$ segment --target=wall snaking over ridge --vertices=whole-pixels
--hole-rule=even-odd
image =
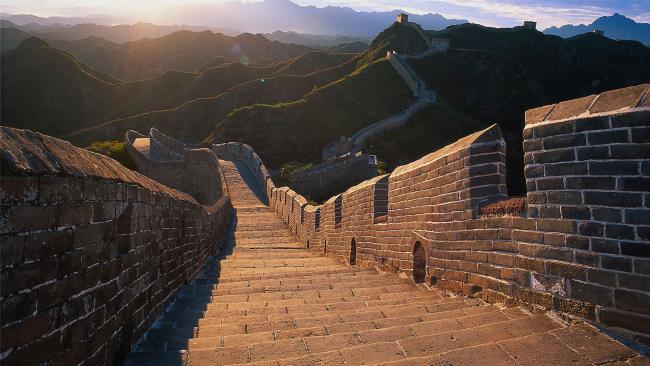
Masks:
[[[523,303],[581,317],[606,326],[640,342],[650,345],[650,155],[650,85],[644,84],[527,111],[524,134],[525,172],[528,188],[525,210],[482,210],[487,204],[497,208],[506,197],[505,143],[497,125],[460,140],[417,161],[398,168],[390,175],[377,177],[356,186],[318,206],[309,205],[304,198],[286,187],[276,188],[250,146],[242,150],[249,161],[248,165],[265,185],[271,208],[286,221],[293,232],[312,250],[353,263],[408,273],[417,281],[495,302]]]
[[[353,154],[361,151],[369,139],[387,131],[405,125],[411,118],[414,115],[429,105],[436,103],[437,99],[437,94],[432,90],[427,88],[426,83],[421,79],[404,59],[394,51],[388,51],[386,57],[397,73],[401,76],[405,83],[411,90],[415,99],[402,111],[394,115],[369,125],[358,131],[348,138],[343,137],[339,140],[333,141],[328,144],[323,148],[322,155],[323,161],[349,154]]]
[[[125,168],[110,158],[74,147],[67,142],[29,131],[0,127],[0,152],[2,176],[0,180],[0,202],[2,206],[0,217],[0,263],[2,275],[0,306],[2,314],[1,327],[0,363],[10,365],[34,364],[97,365],[117,363],[151,326],[181,287],[196,277],[206,261],[221,245],[233,208],[227,191],[220,192],[218,200],[209,206],[200,205],[193,197]]]

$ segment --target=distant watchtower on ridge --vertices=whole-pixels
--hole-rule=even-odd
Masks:
[[[435,53],[443,53],[447,52],[450,47],[450,39],[436,38],[430,33],[422,28],[419,24],[409,21],[408,14],[402,12],[396,16],[396,21],[401,24],[409,27],[413,29],[418,32],[418,33],[427,44],[428,50],[423,52],[421,56],[430,54]]]
[[[524,28],[529,29],[535,30],[536,28],[537,23],[534,21],[524,21]]]

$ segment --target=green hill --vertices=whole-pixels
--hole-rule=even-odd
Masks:
[[[436,36],[449,38],[453,47],[457,49],[467,49],[496,52],[504,55],[525,68],[530,77],[541,85],[549,102],[570,99],[575,97],[636,84],[647,82],[650,77],[650,49],[639,42],[631,41],[617,41],[592,33],[581,35],[568,39],[564,39],[521,27],[510,29],[491,28],[473,24],[465,24],[450,27],[443,31],[435,32]]]
[[[157,74],[170,70],[193,72],[203,67],[205,63],[210,62],[223,57],[246,65],[267,59],[282,60],[289,60],[314,49],[308,47],[271,41],[260,35],[244,34],[234,37],[213,33],[209,31],[198,32],[180,31],[163,37],[94,48],[87,52],[82,52],[75,54],[80,60],[94,68],[111,74],[123,80],[130,81],[153,77]]]
[[[361,53],[365,52],[369,49],[369,45],[363,42],[359,41],[344,43],[331,46],[327,48],[328,51],[338,53]]]
[[[329,67],[350,62],[354,56],[349,54],[307,53],[288,61],[276,62],[266,66],[246,66],[239,63],[227,63],[219,67],[209,68],[199,73],[183,72],[170,70],[155,77],[134,82],[123,82],[107,74],[93,70],[70,54],[52,47],[47,43],[37,38],[29,38],[18,47],[2,54],[2,69],[1,80],[3,89],[1,110],[3,123],[12,126],[33,129],[57,136],[63,136],[75,131],[98,125],[108,121],[136,116],[152,111],[171,110],[194,100],[216,97],[241,84],[287,73],[304,76]],[[265,99],[266,92],[261,89],[258,96],[251,97],[243,94],[257,95],[255,83],[239,89],[239,100],[222,106],[234,105],[230,110],[224,109],[224,115],[249,100],[253,103],[286,101],[287,95],[297,99],[312,89],[319,80],[318,75],[307,79],[301,79],[295,87],[291,83],[273,82],[266,89],[274,85],[278,88],[272,92],[278,99]],[[354,66],[349,65],[332,78],[326,78],[321,83],[329,82],[350,72]],[[212,130],[208,129],[204,135],[193,137],[200,140]],[[219,122],[212,119],[212,128]],[[97,141],[90,136],[89,143]]]
[[[2,52],[17,47],[21,42],[30,37],[30,35],[25,32],[13,27],[9,27],[5,28],[0,28],[0,52]]]
[[[290,103],[271,105],[253,105],[236,110],[221,122],[209,139],[214,142],[240,141],[251,145],[268,166],[276,168],[289,161],[296,160],[314,162],[320,161],[322,148],[329,142],[342,136],[350,136],[358,130],[370,124],[399,112],[405,108],[412,99],[411,93],[400,77],[386,60],[380,60],[358,69],[342,79],[315,89],[301,98]]]
[[[394,22],[392,25],[383,31],[374,39],[369,48],[362,58],[359,64],[361,66],[368,63],[386,56],[387,51],[396,51],[401,54],[415,55],[427,50],[427,44],[415,29],[397,22]]]
[[[103,38],[93,36],[78,40],[66,40],[45,38],[50,45],[56,48],[64,50],[69,53],[75,55],[85,54],[99,48],[110,48],[117,47],[118,44],[107,40]]]
[[[115,45],[90,39],[76,46],[90,66],[66,52],[58,50],[35,38],[26,40],[18,48],[2,53],[2,122],[12,126],[28,128],[66,138],[85,147],[97,141],[119,141],[128,128],[146,132],[153,126],[174,137],[195,142],[241,141],[252,145],[270,167],[277,168],[288,162],[318,163],[324,145],[341,136],[349,136],[361,128],[399,112],[413,100],[410,91],[384,57],[387,51],[417,54],[425,50],[426,45],[416,30],[395,22],[373,41],[370,49],[361,55],[315,51],[307,47],[284,44],[249,34],[233,37],[205,32],[178,32],[165,37]],[[525,110],[546,104],[650,81],[650,49],[636,42],[612,40],[592,34],[565,39],[522,28],[498,29],[472,25],[448,27],[434,35],[451,39],[452,49],[445,54],[434,54],[422,59],[407,58],[411,66],[438,95],[438,104],[421,111],[406,126],[374,138],[367,150],[378,155],[388,168],[412,160],[492,123],[500,123],[508,143],[509,191],[516,194],[524,192],[521,141]]]
[[[176,138],[197,142],[202,140],[215,129],[218,123],[234,110],[242,107],[261,103],[272,104],[289,102],[300,98],[316,87],[340,79],[353,71],[356,63],[356,58],[335,67],[318,71],[305,75],[280,75],[254,79],[237,85],[214,97],[192,99],[174,108],[158,110],[109,121],[93,127],[76,132],[66,137],[78,145],[85,146],[95,141],[120,139],[124,132],[131,129],[146,133],[151,127],[155,127],[167,134]]]
[[[357,54],[349,53],[333,53],[317,51],[313,51],[304,54],[290,61],[284,66],[273,73],[273,75],[305,75],[319,70],[331,68],[347,62],[357,57]]]
[[[99,111],[105,110],[104,102],[117,80],[111,76],[92,70],[67,53],[50,47],[43,40],[33,37],[25,40],[16,48],[3,53],[0,60],[2,65],[0,81],[2,92],[1,118],[4,125],[23,128],[27,128],[56,136],[68,130],[87,125]]]
[[[386,170],[391,171],[397,166],[406,164],[447,145],[451,142],[484,128],[484,123],[456,111],[446,106],[438,104],[427,107],[413,116],[409,123],[399,129],[388,131],[372,139],[368,143],[367,152],[377,155]]]

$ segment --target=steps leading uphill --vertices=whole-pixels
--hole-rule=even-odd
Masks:
[[[306,250],[281,219],[268,209],[262,190],[246,167],[238,162],[221,161],[236,212],[225,244],[218,256],[207,264],[204,273],[178,295],[177,299],[127,358],[126,365],[221,365],[244,364],[267,365],[362,365],[371,364],[404,365],[589,365],[597,364],[647,365],[649,361],[586,323],[567,325],[551,316],[531,313],[519,308],[502,308],[475,300],[417,286],[409,279],[356,266],[349,266]]]

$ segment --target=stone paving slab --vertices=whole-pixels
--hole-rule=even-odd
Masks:
[[[648,365],[648,359],[587,324],[567,324],[545,314],[532,314],[520,308],[501,308],[476,300],[415,286],[410,280],[371,269],[348,266],[308,251],[291,233],[285,223],[267,208],[261,197],[261,188],[255,186],[252,176],[241,163],[222,161],[226,179],[236,212],[222,255],[206,265],[206,269],[196,282],[187,286],[184,293],[129,356],[125,365],[265,365],[436,365],[440,366],[481,365],[525,366],[530,365]]]

